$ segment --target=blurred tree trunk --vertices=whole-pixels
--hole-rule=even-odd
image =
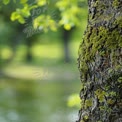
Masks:
[[[85,32],[83,40],[79,48],[79,56],[78,61],[82,86],[81,93],[80,91],[81,104],[81,108],[79,112],[79,120],[76,122],[122,122],[122,1],[118,0],[88,0],[89,10],[88,23],[87,28]]]
[[[0,78],[5,76],[5,74],[3,70],[4,66],[4,63],[2,57],[2,45],[1,47],[2,43],[0,46]],[[1,42],[0,41],[0,43],[1,43]]]
[[[3,73],[2,68],[2,58],[1,49],[1,45],[0,47],[0,77],[1,77]]]
[[[65,62],[70,62],[70,57],[69,44],[69,40],[70,34],[69,36],[70,33],[71,32],[64,29],[63,32],[63,38],[64,50],[64,54]]]
[[[31,48],[32,50],[33,42],[33,38],[31,37],[27,38],[26,39],[26,44],[27,48],[26,59],[27,62],[31,62],[33,58]]]
[[[64,56],[65,62],[71,62],[70,52],[69,45],[70,39],[72,32],[73,29],[69,30],[67,30],[63,29],[63,38],[64,52]]]
[[[23,30],[24,26],[18,23],[14,25],[13,23],[13,25],[14,29],[15,27],[15,32],[13,33],[13,37],[12,35],[10,42],[11,40],[10,45],[10,46],[12,50],[12,54],[11,57],[6,61],[9,63],[13,60],[16,55],[17,48],[21,43],[22,40],[23,42],[24,33],[23,35]]]
[[[41,33],[37,34],[36,34],[29,37],[28,38],[26,34],[26,41],[25,39],[27,48],[26,55],[26,60],[27,62],[31,62],[33,59],[32,48],[36,41],[36,44],[38,39],[38,38],[40,34]]]

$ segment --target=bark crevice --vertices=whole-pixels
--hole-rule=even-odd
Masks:
[[[122,92],[121,94],[122,88],[122,33],[122,5],[120,0],[102,0],[104,1],[96,0],[90,0],[88,1],[89,7],[89,12],[88,25],[86,30],[84,34],[84,37],[79,49],[79,56],[78,61],[81,81],[83,88],[80,93],[81,103],[81,108],[79,112],[79,120],[76,122],[117,122],[122,121]]]

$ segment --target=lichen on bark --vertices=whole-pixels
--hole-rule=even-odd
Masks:
[[[122,86],[122,1],[118,0],[90,0],[88,1],[89,7],[89,12],[88,23],[87,28],[84,34],[83,40],[79,48],[79,56],[78,61],[80,73],[81,81],[83,88],[80,93],[81,103],[81,108],[79,112],[79,120],[76,122],[117,122],[121,121],[119,120],[120,118],[122,122],[122,92],[121,94]]]

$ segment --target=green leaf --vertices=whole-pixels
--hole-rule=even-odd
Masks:
[[[6,5],[11,1],[9,0],[3,0],[3,3]]]
[[[18,20],[21,24],[24,24],[25,22],[24,18],[21,16],[20,17]]]
[[[38,17],[34,19],[33,24],[34,28],[36,29],[41,27],[44,31],[45,32],[47,32],[50,28],[50,30],[55,31],[57,30],[57,25],[55,21],[48,15],[42,15],[38,16]]]
[[[11,20],[13,21],[17,20],[20,16],[17,12],[13,12],[11,15]]]
[[[65,24],[64,27],[66,30],[71,30],[71,25],[69,24]]]
[[[27,2],[29,0],[21,0],[20,3],[23,4]]]
[[[28,6],[25,6],[24,8],[20,10],[21,14],[25,17],[29,17],[30,15],[30,10]]]
[[[80,98],[78,94],[71,94],[73,95],[69,96],[68,101],[68,103],[67,103],[69,107],[75,107],[73,106],[80,107],[80,102],[81,102]]]
[[[37,4],[40,6],[43,6],[47,4],[47,0],[38,0]]]
[[[22,24],[26,23],[25,22],[24,18],[18,13],[17,12],[13,12],[11,16],[11,20],[13,21],[17,20]]]
[[[14,0],[12,1],[15,3],[18,1]]]

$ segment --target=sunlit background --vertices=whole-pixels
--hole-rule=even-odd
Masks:
[[[61,26],[55,31],[48,30],[47,32],[43,31],[40,25],[40,31],[36,31],[32,30],[30,23],[31,21],[27,20],[25,24],[21,24],[16,21],[12,22],[10,19],[11,13],[15,10],[16,6],[11,3],[9,5],[5,5],[0,8],[0,122],[73,122],[77,120],[79,107],[78,102],[79,102],[78,95],[81,87],[80,83],[80,79],[77,62],[78,54],[78,49],[79,45],[82,40],[83,33],[85,29],[86,25],[87,13],[87,4],[85,0],[81,0],[81,7],[80,26],[69,27],[70,25]],[[55,8],[49,8],[53,13],[54,18],[61,18],[55,15]],[[36,12],[39,12],[37,8],[32,14],[36,14]]]

